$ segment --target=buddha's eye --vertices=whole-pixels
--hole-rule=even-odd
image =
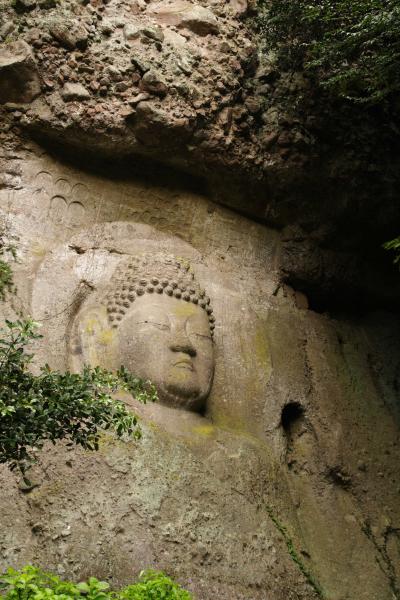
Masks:
[[[170,327],[169,325],[165,323],[161,323],[151,320],[150,321],[149,319],[138,322],[138,324],[142,324],[149,325],[153,327],[162,331],[170,331]]]
[[[212,340],[211,335],[204,334],[196,332],[190,332],[188,336],[198,340]]]

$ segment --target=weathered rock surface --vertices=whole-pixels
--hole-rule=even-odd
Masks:
[[[15,6],[16,10],[21,12],[33,10],[36,6],[38,1],[34,0],[16,0]]]
[[[75,20],[71,20],[60,18],[52,22],[49,29],[52,36],[63,46],[68,50],[74,50],[75,48],[84,49],[86,48],[88,39],[88,33],[85,27]]]
[[[165,569],[197,593],[200,600],[315,600],[317,594],[289,555],[280,524],[284,526],[303,565],[331,600],[391,600],[399,597],[399,386],[399,323],[395,314],[367,312],[378,307],[397,311],[400,294],[397,273],[380,253],[380,243],[398,234],[400,204],[396,200],[397,155],[394,151],[385,171],[379,159],[367,162],[338,140],[336,147],[323,141],[324,122],[311,113],[296,117],[291,109],[310,93],[310,83],[301,73],[280,73],[271,56],[260,56],[257,37],[246,17],[254,12],[254,1],[237,0],[165,1],[119,0],[23,1],[2,7],[0,66],[1,129],[0,192],[5,220],[20,243],[20,261],[15,266],[18,296],[1,308],[9,318],[22,309],[44,323],[45,343],[37,347],[37,361],[65,370],[76,355],[68,344],[76,309],[112,274],[118,261],[148,246],[191,258],[205,280],[216,309],[216,375],[205,415],[194,420],[161,410],[143,410],[144,446],[105,440],[99,456],[65,452],[62,448],[42,458],[34,490],[23,489],[14,476],[1,469],[0,568],[34,561],[76,579],[91,574],[125,584],[146,565]],[[29,142],[29,135],[66,157],[82,171],[43,154],[43,149]],[[110,367],[108,335],[92,354]],[[208,196],[196,193],[207,182]],[[257,224],[238,213],[257,218]]]
[[[39,95],[41,90],[38,70],[33,55],[32,50],[26,42],[20,41],[8,44],[0,48],[0,103],[30,103],[35,97]]]
[[[310,81],[301,73],[280,73],[271,55],[260,51],[260,41],[253,28],[254,2],[205,0],[199,3],[181,0],[146,3],[140,0],[92,0],[88,2],[28,1],[24,10],[16,10],[9,4],[2,8],[4,24],[0,32],[4,41],[9,35],[25,41],[31,46],[42,82],[40,95],[22,117],[14,117],[12,109],[1,116],[10,126],[16,123],[34,136],[54,142],[65,151],[71,148],[73,157],[79,150],[86,157],[133,161],[142,156],[166,163],[204,178],[216,200],[274,226],[300,226],[315,246],[315,252],[333,251],[357,253],[363,265],[374,264],[373,270],[381,271],[385,261],[380,252],[381,243],[398,234],[399,204],[395,199],[398,173],[396,142],[387,127],[381,133],[380,149],[373,152],[366,123],[370,117],[367,113],[358,119],[364,140],[357,149],[338,135],[338,126],[329,115],[319,115],[314,110]],[[13,102],[31,101],[40,92],[34,66],[29,76],[32,88],[13,93]],[[65,84],[81,85],[90,93],[78,98],[79,110],[74,102],[60,101]],[[393,273],[387,280],[369,287],[384,286],[387,291],[395,286]],[[292,272],[292,280],[301,279],[301,273]],[[369,240],[370,252],[365,253],[365,239]],[[339,267],[334,278],[339,281],[341,271]],[[141,105],[149,101],[147,110]],[[376,280],[373,272],[368,279]]]
[[[220,30],[218,25],[218,21],[214,13],[210,10],[200,5],[183,0],[167,1],[166,2],[156,3],[151,7],[151,11],[158,21],[163,24],[175,26],[179,28],[186,28],[196,34],[203,36],[210,34],[218,34]]]
[[[141,80],[141,89],[157,96],[163,97],[167,94],[168,88],[161,78],[153,71],[149,70],[143,76]]]
[[[130,104],[145,84],[141,79],[149,71],[169,89],[157,86],[149,90],[158,106],[171,120],[188,119],[194,124],[189,141],[185,137],[179,145],[173,126],[174,147],[179,149],[170,160],[181,168],[204,176],[212,185],[217,199],[275,225],[299,224],[307,230],[318,230],[329,221],[331,230],[326,232],[322,243],[335,246],[343,221],[358,232],[360,221],[367,236],[375,236],[377,246],[395,233],[393,223],[400,215],[392,199],[397,169],[397,151],[393,151],[390,162],[368,154],[368,143],[356,157],[354,148],[324,141],[327,125],[313,113],[296,115],[292,109],[310,95],[310,82],[300,73],[280,73],[269,54],[261,53],[251,20],[242,17],[254,14],[254,3],[234,0],[228,3],[207,0],[197,3],[181,0],[151,3],[114,0],[83,3],[73,0],[67,3],[35,2],[28,12],[16,13],[10,5],[3,9],[5,21],[19,27],[19,38],[32,44],[44,86],[41,100],[26,115],[22,124],[31,131],[98,156],[149,155],[148,149],[132,135],[128,118]],[[79,83],[94,92],[81,106],[79,115],[72,106],[54,108],[50,95],[63,87],[66,82]],[[165,141],[152,150],[152,158],[166,162],[170,154]],[[353,235],[346,238],[359,248],[362,236]],[[373,215],[374,227],[366,225],[366,214]],[[110,68],[119,73],[110,77]]]
[[[82,85],[78,83],[67,82],[64,86],[61,92],[61,96],[65,101],[78,100],[85,100],[89,98],[90,94],[86,88]]]
[[[99,156],[127,156],[133,153],[148,156],[212,178],[216,168],[263,178],[264,158],[251,131],[251,124],[260,109],[259,102],[243,83],[257,65],[256,45],[238,15],[246,8],[209,2],[195,3],[184,1],[150,3],[112,2],[70,3],[45,10],[38,5],[29,14],[29,23],[21,20],[21,37],[32,42],[44,83],[42,98],[24,116],[22,124],[31,131]],[[153,109],[140,113],[140,131],[152,127],[154,113],[162,114],[166,122],[161,142],[152,146],[152,152],[142,138],[132,134],[132,106],[141,92],[149,93]],[[54,100],[66,83],[80,84],[91,91],[91,97],[81,101],[79,112],[67,103],[64,107]],[[10,11],[10,20],[25,19]],[[145,113],[149,118],[149,124],[145,124]],[[171,145],[175,150],[172,157],[170,150]]]

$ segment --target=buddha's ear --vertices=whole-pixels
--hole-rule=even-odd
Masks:
[[[93,367],[98,366],[109,369],[116,369],[118,366],[118,329],[112,328],[109,323],[105,307],[99,306],[95,306],[84,309],[77,314],[72,327],[69,344],[70,366],[73,371],[80,371],[85,364]]]

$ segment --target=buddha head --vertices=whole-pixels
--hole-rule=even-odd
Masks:
[[[104,300],[109,326],[117,333],[119,362],[136,375],[153,383],[158,391],[160,402],[171,407],[199,411],[203,409],[212,384],[214,367],[213,344],[214,317],[209,299],[196,280],[186,260],[162,253],[152,253],[129,258],[121,262],[111,279],[107,294]]]

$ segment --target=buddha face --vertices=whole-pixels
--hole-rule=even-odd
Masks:
[[[167,295],[145,294],[135,300],[119,325],[120,349],[120,362],[134,374],[153,383],[158,390],[160,402],[169,406],[197,411],[202,409],[211,387],[214,367],[213,345],[206,311],[197,305]]]

